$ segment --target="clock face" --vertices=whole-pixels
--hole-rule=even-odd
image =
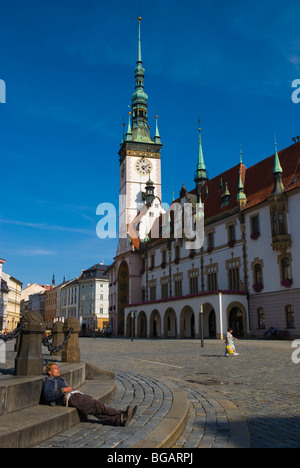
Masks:
[[[153,169],[152,163],[148,160],[144,158],[142,158],[137,161],[135,165],[135,169],[138,174],[144,176],[151,173]]]

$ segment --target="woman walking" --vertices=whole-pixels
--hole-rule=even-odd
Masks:
[[[226,334],[226,338],[225,343],[226,346],[225,351],[225,357],[230,357],[230,355],[238,356],[240,354],[238,353],[237,353],[235,348],[234,341],[235,339],[237,342],[237,338],[236,338],[232,335],[233,331],[231,328],[229,328]]]

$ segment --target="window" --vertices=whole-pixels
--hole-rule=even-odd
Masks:
[[[295,328],[294,317],[294,310],[292,305],[288,305],[287,307],[286,305],[286,324],[287,328]]]
[[[262,265],[260,264],[256,264],[254,268],[254,279],[256,284],[262,284],[263,282],[262,269]]]
[[[279,235],[285,235],[287,234],[285,213],[283,212],[274,212],[274,210],[271,217],[272,227],[272,233],[273,237],[275,237]]]
[[[239,290],[239,281],[240,283],[239,274],[239,269],[237,268],[231,268],[229,271],[229,289],[232,290]]]
[[[155,301],[156,299],[156,286],[151,286],[150,289],[150,301]]]
[[[228,228],[228,241],[230,242],[234,242],[236,239],[235,225],[230,225]]]
[[[175,297],[181,297],[182,295],[182,283],[183,277],[182,273],[179,273],[174,275],[174,279]]]
[[[228,289],[231,290],[240,290],[240,277],[239,273],[240,263],[240,259],[234,259],[226,261],[226,268],[228,272]]]
[[[189,280],[190,286],[190,294],[194,294],[198,293],[198,278],[196,275],[195,277],[191,277]]]
[[[182,295],[182,282],[181,280],[177,280],[176,282],[175,280],[175,297],[181,297]]]
[[[262,308],[258,308],[257,311],[258,325],[258,329],[265,329],[265,318],[264,309]]]
[[[169,287],[168,283],[165,283],[161,285],[161,293],[162,299],[168,299],[168,291]]]
[[[155,255],[151,255],[150,258],[150,269],[153,270],[155,266]]]
[[[272,217],[272,235],[273,237],[277,236],[278,231],[277,230],[277,217],[278,216],[274,215]]]
[[[260,230],[259,215],[255,215],[251,217],[250,222],[250,226],[251,232],[250,237],[252,240],[256,240],[260,235]]]
[[[218,270],[218,264],[211,264],[205,267],[205,271],[207,278],[207,290],[210,291],[216,291],[218,288],[217,278]]]
[[[180,258],[180,245],[176,245],[175,248],[175,263],[177,259],[178,262]]]
[[[257,233],[257,235],[260,231],[259,224],[259,217],[260,216],[256,215],[252,217],[251,220],[252,233]]]
[[[210,251],[214,249],[215,245],[214,244],[214,232],[213,234],[212,232],[208,234],[208,239],[207,237],[208,243],[208,250],[210,250]]]
[[[281,260],[281,266],[282,280],[292,280],[292,278],[291,263],[290,258],[286,257]]]
[[[209,272],[207,279],[208,287],[208,291],[216,291],[218,289],[217,286],[217,273],[215,272],[211,272],[210,274]]]
[[[264,287],[263,280],[263,260],[260,260],[257,258],[252,262],[251,267],[253,274],[253,283],[252,287],[254,291],[254,292],[258,293],[261,292]]]
[[[283,213],[279,213],[278,216],[278,223],[279,231],[279,235],[283,235],[286,234],[285,227],[285,218]]]
[[[150,301],[155,301],[156,299],[156,288],[157,284],[156,280],[152,280],[150,281],[149,282],[150,299]]]

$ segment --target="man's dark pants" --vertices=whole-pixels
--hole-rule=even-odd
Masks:
[[[69,402],[69,406],[74,407],[83,414],[88,415],[93,415],[106,424],[110,424],[118,427],[121,423],[121,416],[122,410],[118,410],[104,405],[102,401],[96,400],[88,395],[79,393],[75,393],[70,395]]]

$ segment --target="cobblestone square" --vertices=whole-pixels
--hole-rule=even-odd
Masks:
[[[300,427],[299,364],[293,364],[292,359],[293,348],[290,341],[273,341],[241,340],[236,343],[239,356],[232,358],[224,358],[224,342],[206,339],[204,349],[199,340],[159,340],[135,339],[132,343],[129,339],[113,338],[80,338],[81,358],[116,373],[118,388],[112,405],[123,407],[129,404],[139,404],[136,421],[125,430],[103,426],[95,420],[81,424],[43,444],[44,447],[130,447],[140,440],[142,434],[146,434],[168,414],[172,400],[172,394],[168,385],[173,383],[187,394],[189,401],[189,417],[183,432],[175,444],[176,448],[228,447],[232,428],[229,423],[230,412],[238,410],[247,420],[252,448],[277,448],[282,447],[295,448],[300,446]],[[14,355],[12,345],[8,344],[6,369],[11,366]]]

